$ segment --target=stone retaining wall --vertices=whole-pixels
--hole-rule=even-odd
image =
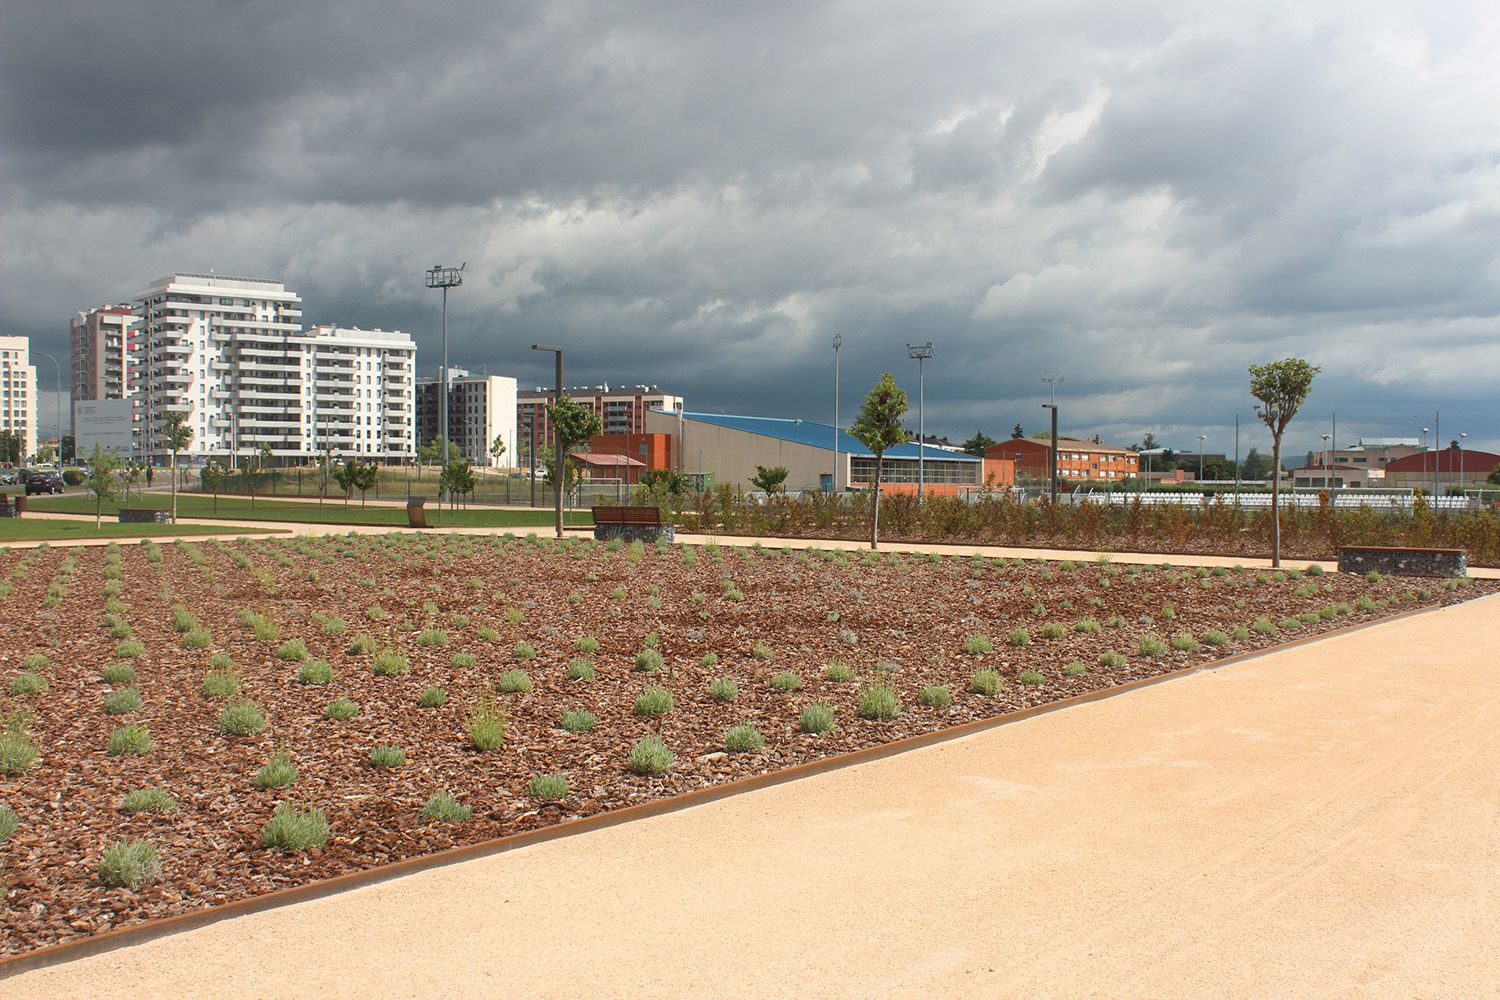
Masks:
[[[628,542],[640,540],[645,543],[654,543],[662,538],[670,544],[675,541],[675,526],[670,524],[657,525],[627,524],[595,524],[594,529],[594,539],[602,541],[608,541],[618,538]]]
[[[1461,577],[1466,575],[1466,552],[1458,549],[1447,549],[1347,546],[1339,549],[1338,569],[1342,572],[1365,574],[1372,570],[1389,575],[1436,577]]]
[[[163,509],[135,508],[121,508],[118,513],[118,523],[151,523],[166,524],[171,523],[171,515],[169,510]]]

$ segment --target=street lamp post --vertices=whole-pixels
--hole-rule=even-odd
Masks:
[[[834,403],[833,466],[832,482],[833,492],[836,496],[839,490],[839,470],[840,396],[840,386],[839,367],[840,351],[843,339],[842,334],[836,334],[832,342],[835,358],[834,387]]]
[[[1058,498],[1058,421],[1057,417],[1058,411],[1055,403],[1042,404],[1042,407],[1051,411],[1051,441],[1050,456],[1051,502],[1055,510]]]
[[[60,364],[55,357],[45,352],[37,351],[35,353],[53,362],[55,369],[55,377],[54,392],[56,399],[56,405],[58,444],[56,460],[59,470],[62,466],[62,425],[61,421]]]
[[[1201,486],[1203,479],[1204,457],[1203,453],[1204,443],[1206,439],[1206,433],[1200,432],[1197,438],[1199,444],[1198,455],[1199,459],[1198,482]]]
[[[917,360],[919,365],[919,414],[918,469],[919,473],[918,488],[919,504],[923,502],[925,494],[925,386],[923,370],[924,361],[933,357],[933,346],[931,342],[915,346],[908,342],[907,347],[908,358]]]
[[[565,457],[562,453],[561,442],[556,420],[548,418],[552,430],[553,456],[556,463],[554,471],[555,503],[555,522],[556,538],[564,537],[563,496],[565,473]],[[555,353],[555,386],[554,405],[560,404],[563,391],[564,352],[562,347],[533,344],[532,350]]]
[[[447,325],[446,321],[448,290],[462,284],[462,273],[466,265],[465,261],[456,268],[437,265],[426,272],[426,284],[428,288],[440,288],[442,292],[442,343],[441,372],[439,392],[439,420],[438,435],[441,441],[439,461],[440,468],[446,468],[448,463],[450,431],[448,418],[449,396],[449,370]],[[439,510],[443,499],[443,488],[439,485]]]
[[[1323,462],[1325,474],[1325,480],[1324,487],[1331,490],[1332,486],[1332,462],[1329,453],[1329,449],[1330,433],[1323,433],[1321,437],[1324,443],[1324,447]]]

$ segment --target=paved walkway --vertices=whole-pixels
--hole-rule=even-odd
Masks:
[[[1500,600],[1490,598],[1341,636],[895,757],[665,815],[229,921],[4,982],[6,1000],[68,997],[857,997],[1494,997],[1500,966]]]

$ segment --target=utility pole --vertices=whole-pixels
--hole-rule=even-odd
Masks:
[[[908,358],[918,360],[919,368],[919,417],[918,468],[919,472],[918,491],[919,505],[924,501],[925,493],[925,384],[923,370],[924,361],[933,357],[933,346],[931,342],[915,346],[908,342],[907,347]]]
[[[1058,500],[1058,413],[1056,403],[1042,404],[1043,408],[1051,410],[1051,438],[1050,461],[1051,493],[1051,500],[1054,510]]]
[[[835,496],[839,490],[840,385],[839,369],[840,351],[843,339],[842,334],[836,334],[832,342],[835,359],[834,386],[834,408],[833,461],[832,488]]]
[[[448,463],[450,429],[449,424],[449,370],[447,324],[446,320],[448,292],[450,288],[462,285],[462,272],[466,266],[465,262],[456,268],[437,265],[427,271],[426,285],[430,288],[440,288],[442,292],[442,344],[441,373],[439,393],[439,425],[438,434],[441,441],[439,461],[440,469],[445,469]],[[439,486],[439,510],[443,499],[443,488]]]
[[[552,430],[555,489],[555,523],[556,537],[560,539],[564,536],[563,498],[565,485],[565,456],[562,451],[560,434],[556,420],[549,417],[549,424]],[[562,347],[533,344],[532,350],[555,353],[555,383],[554,406],[560,404],[563,392],[564,362],[564,351]]]

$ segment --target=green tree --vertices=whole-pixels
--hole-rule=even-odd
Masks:
[[[1255,481],[1263,480],[1270,474],[1271,464],[1270,458],[1259,453],[1257,449],[1251,447],[1241,465],[1241,475],[1243,479]]]
[[[21,447],[22,443],[19,435],[9,430],[2,430],[0,434],[0,462],[6,462],[14,464],[19,464],[21,460]]]
[[[875,460],[871,530],[871,549],[878,549],[878,520],[884,453],[890,448],[907,442],[910,438],[901,422],[909,407],[906,395],[896,384],[891,373],[884,373],[864,399],[859,414],[848,432],[869,449]]]
[[[1144,436],[1143,440],[1138,444],[1134,450],[1139,451],[1148,451],[1157,449],[1159,446],[1153,433],[1147,432]]]
[[[218,495],[224,481],[225,469],[215,460],[208,460],[200,471],[200,481],[202,490],[213,492],[213,512],[217,514],[217,505]]]
[[[1500,485],[1500,464],[1497,464],[1488,475],[1487,480],[1488,484]]]
[[[476,484],[472,465],[467,460],[459,459],[448,463],[443,469],[440,475],[440,489],[446,491],[450,502],[450,508],[456,508],[457,497],[466,496],[474,490]]]
[[[334,455],[331,447],[325,447],[324,451],[318,456],[317,465],[319,476],[319,507],[323,506],[326,496],[327,485],[332,474]]]
[[[1251,395],[1258,401],[1255,412],[1271,431],[1273,442],[1272,465],[1274,472],[1272,483],[1272,556],[1274,569],[1280,566],[1279,488],[1281,464],[1280,452],[1283,433],[1310,392],[1312,381],[1321,369],[1300,358],[1289,358],[1261,365],[1249,366]]]
[[[757,464],[757,472],[749,481],[758,488],[768,493],[774,493],[783,491],[785,481],[789,474],[789,470],[782,466],[765,467]]]
[[[332,477],[344,492],[346,508],[348,507],[358,476],[358,459],[350,458],[335,466],[332,472]]]
[[[187,447],[193,436],[193,430],[182,413],[174,411],[167,413],[165,435],[167,446],[171,453],[170,472],[172,484],[171,499],[171,516],[174,524],[177,516],[177,458],[180,451]]]
[[[488,449],[488,453],[495,462],[498,462],[500,458],[506,454],[507,447],[502,434],[497,434]]]
[[[377,485],[379,474],[379,466],[375,461],[363,462],[351,458],[350,463],[353,467],[353,486],[361,492],[361,502],[362,510],[366,507],[368,491]]]
[[[998,443],[980,430],[976,429],[976,434],[961,445],[964,453],[977,457],[983,458],[987,447]]]
[[[442,435],[438,435],[426,444],[418,447],[418,454],[419,466],[428,464],[441,465],[457,460],[461,457],[461,450],[458,445],[449,441]]]
[[[564,395],[560,397],[556,403],[548,404],[546,411],[556,439],[556,455],[552,456],[552,463],[555,467],[552,481],[554,489],[558,490],[556,512],[556,536],[563,537],[562,490],[566,488],[566,465],[568,453],[594,436],[600,433],[602,425],[599,416],[589,408]]]
[[[1017,422],[1013,428],[1012,433],[1012,439],[1020,439],[1025,437],[1024,431],[1021,423]]]
[[[84,485],[96,496],[96,530],[102,526],[102,504],[107,500],[117,499],[119,486],[116,475],[121,465],[119,458],[104,451],[99,445],[95,445],[89,461],[89,473]]]

